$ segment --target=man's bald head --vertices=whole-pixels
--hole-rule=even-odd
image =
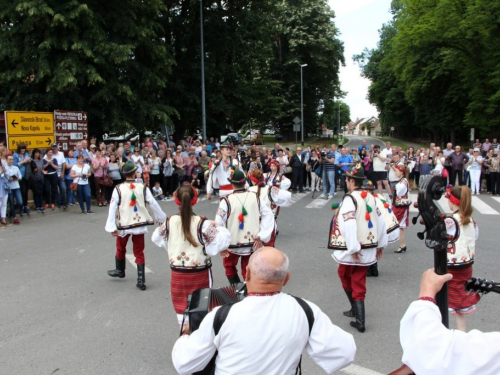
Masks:
[[[248,267],[251,271],[252,276],[254,280],[260,283],[282,283],[287,279],[289,262],[288,257],[283,252],[271,247],[263,247],[258,250],[250,257]]]

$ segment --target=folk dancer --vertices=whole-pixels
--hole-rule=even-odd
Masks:
[[[477,224],[471,216],[473,211],[471,204],[471,191],[466,185],[460,186],[449,187],[445,196],[448,198],[449,207],[453,212],[453,219],[449,218],[445,220],[448,235],[454,239],[448,243],[447,255],[448,273],[452,274],[453,278],[448,284],[448,299],[450,313],[455,316],[457,329],[466,332],[466,323],[465,316],[476,311],[476,304],[480,301],[480,296],[473,293],[468,294],[464,288],[464,283],[472,277],[474,258],[475,260],[475,243],[478,238],[478,228]]]
[[[365,332],[365,308],[364,303],[366,292],[366,277],[369,266],[382,258],[383,249],[387,244],[387,236],[384,218],[381,212],[376,206],[375,198],[366,191],[361,191],[362,182],[365,178],[365,171],[360,163],[351,167],[346,173],[346,184],[349,193],[344,196],[340,206],[332,205],[332,208],[339,208],[333,218],[329,236],[328,248],[334,250],[332,257],[339,265],[338,272],[342,285],[351,305],[351,310],[344,312],[345,316],[357,318],[349,324],[360,332]]]
[[[254,169],[249,175],[252,185],[248,190],[256,193],[259,197],[273,212],[275,220],[274,227],[270,241],[264,244],[264,246],[274,247],[276,238],[277,226],[277,218],[280,207],[285,206],[290,202],[291,197],[291,193],[287,190],[274,186],[270,186],[265,184],[263,171],[259,169]]]
[[[408,180],[405,176],[406,172],[406,167],[402,164],[396,164],[393,168],[397,181],[393,189],[393,204],[392,209],[396,216],[399,223],[400,235],[399,233],[400,241],[400,247],[393,252],[400,253],[406,252],[407,248],[405,240],[404,230],[409,226],[409,206],[411,205],[411,201],[409,198],[409,184]]]
[[[387,239],[388,243],[392,243],[399,240],[399,224],[394,212],[391,208],[391,205],[387,202],[383,196],[375,192],[376,187],[371,180],[363,180],[363,189],[368,191],[372,194],[375,199],[377,207],[381,212],[385,222],[387,235]],[[378,262],[376,262],[370,266],[367,273],[367,277],[379,277]]]
[[[264,174],[264,180],[267,186],[274,186],[284,190],[289,190],[291,185],[291,181],[286,177],[279,172],[280,165],[277,160],[274,159],[267,164],[270,166],[271,172]]]
[[[211,257],[223,252],[227,253],[231,238],[229,231],[215,222],[193,213],[192,207],[197,203],[198,191],[188,183],[178,188],[174,194],[175,201],[180,209],[179,214],[170,216],[153,233],[152,240],[157,246],[165,248],[168,253],[171,272],[171,299],[177,314],[178,323],[181,325],[187,305],[187,297],[196,290],[202,288],[208,288],[212,286]]]
[[[127,161],[122,168],[122,172],[125,176],[126,180],[114,189],[111,200],[105,230],[116,238],[116,253],[115,257],[116,269],[108,271],[108,275],[112,277],[125,278],[125,258],[126,248],[129,238],[132,237],[133,247],[133,252],[136,259],[138,277],[136,286],[141,290],[146,290],[145,280],[144,235],[147,231],[147,226],[155,224],[151,216],[146,207],[146,201],[153,212],[156,222],[161,223],[166,220],[166,216],[148,188],[144,184],[135,182],[135,173],[137,168],[132,161]]]
[[[241,268],[243,280],[246,278],[246,269],[250,255],[265,243],[269,242],[274,228],[274,216],[270,208],[259,197],[256,193],[247,191],[245,188],[246,178],[245,173],[233,166],[231,176],[228,180],[233,186],[234,192],[221,198],[215,221],[219,224],[227,228],[231,234],[231,243],[229,246],[229,253],[223,260],[226,276],[231,284],[241,282],[236,268],[239,259],[241,258]]]
[[[220,198],[230,194],[233,192],[233,187],[228,181],[231,174],[231,167],[241,168],[240,164],[237,159],[233,158],[231,154],[233,148],[230,143],[221,144],[221,149],[222,159],[217,159],[211,166],[207,183],[207,199],[210,201],[214,193],[214,189],[219,189],[219,194]]]

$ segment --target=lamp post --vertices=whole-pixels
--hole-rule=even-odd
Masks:
[[[303,147],[304,145],[304,129],[303,110],[303,68],[308,66],[307,64],[303,64],[300,66],[301,80],[301,143]]]
[[[340,115],[341,107],[341,103],[339,100],[338,116],[338,133],[340,136],[340,129],[341,131],[340,122]]]
[[[206,118],[205,95],[205,78],[204,55],[204,35],[203,30],[204,32],[203,21],[203,0],[200,0],[200,25],[201,47],[201,66],[202,100],[202,132],[203,142],[205,142],[207,138],[206,131]]]

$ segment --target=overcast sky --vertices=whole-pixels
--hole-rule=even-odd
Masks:
[[[352,121],[360,118],[374,116],[378,116],[377,110],[374,106],[370,105],[367,99],[367,92],[370,82],[360,76],[360,70],[358,65],[353,62],[352,56],[361,53],[366,46],[368,49],[375,48],[379,39],[378,31],[384,23],[386,23],[392,18],[389,12],[391,0],[329,0],[330,7],[335,11],[336,17],[334,21],[340,32],[340,39],[344,42],[346,67],[341,67],[340,74],[341,86],[342,90],[348,92],[347,96],[344,100],[350,107]]]

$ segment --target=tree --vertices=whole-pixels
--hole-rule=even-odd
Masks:
[[[175,111],[163,103],[162,94],[173,59],[166,46],[165,41],[158,37],[162,28],[160,21],[167,9],[161,0],[149,0],[141,2],[126,0],[95,1],[17,0],[4,4],[0,11],[0,84],[3,89],[4,108],[12,110],[52,111],[56,109],[82,110],[88,112],[90,132],[99,133],[106,129],[133,127],[140,129],[167,122]]]
[[[351,120],[350,113],[350,107],[346,103],[342,101],[337,100],[335,101],[331,101],[324,103],[323,109],[324,109],[323,113],[320,119],[322,123],[326,125],[328,129],[334,130],[334,133],[338,133],[338,126],[343,127],[347,125]],[[339,120],[339,105],[340,107],[340,123]]]

